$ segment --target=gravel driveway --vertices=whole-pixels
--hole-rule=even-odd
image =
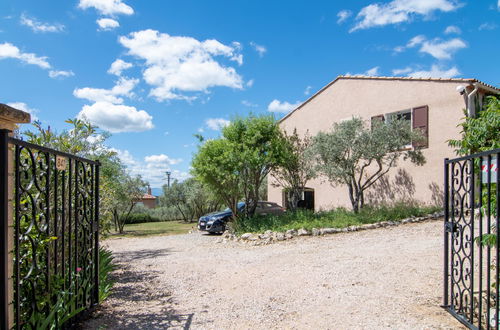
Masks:
[[[129,329],[268,329],[272,328],[289,329],[461,329],[461,324],[440,308],[442,288],[442,221],[433,221],[329,236],[300,238],[264,246],[248,246],[237,243],[217,244],[218,237],[197,233],[174,236],[112,239],[104,242],[114,251],[120,269],[115,274],[118,282],[111,297],[99,309],[93,319],[84,324],[84,328]]]

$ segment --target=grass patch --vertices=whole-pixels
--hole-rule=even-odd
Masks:
[[[124,234],[120,234],[116,232],[112,232],[109,237],[139,237],[157,235],[171,235],[186,234],[190,230],[195,227],[196,227],[196,223],[188,223],[176,221],[166,221],[162,222],[154,222],[146,223],[130,224],[126,224],[124,228]]]
[[[441,207],[427,207],[403,205],[396,205],[392,207],[384,207],[374,208],[366,207],[357,214],[343,208],[315,213],[308,210],[299,210],[295,212],[287,212],[280,216],[269,215],[267,216],[256,216],[252,218],[242,219],[238,219],[235,224],[235,230],[239,235],[247,232],[258,233],[268,230],[278,232],[282,232],[291,229],[297,230],[303,228],[310,230],[313,228],[343,228],[351,226],[374,223],[384,221],[392,221],[399,220],[413,216],[417,217],[426,215],[441,210]]]

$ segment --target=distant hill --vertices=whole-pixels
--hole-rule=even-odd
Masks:
[[[162,188],[151,188],[152,192],[152,195],[155,196],[160,196],[164,193],[163,192]]]

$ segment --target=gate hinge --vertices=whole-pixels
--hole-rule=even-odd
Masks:
[[[445,222],[445,231],[448,232],[453,233],[458,232],[458,225],[456,223],[452,222]]]

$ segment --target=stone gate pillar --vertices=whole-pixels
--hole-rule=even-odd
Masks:
[[[7,142],[7,135],[11,135],[19,123],[30,123],[31,119],[30,114],[25,112],[0,103],[0,233],[2,233],[2,237],[0,237],[0,318],[0,329],[9,329],[13,327],[14,323],[13,292],[13,260],[14,238],[13,227],[14,223],[13,218],[14,181],[13,164],[13,148]]]

